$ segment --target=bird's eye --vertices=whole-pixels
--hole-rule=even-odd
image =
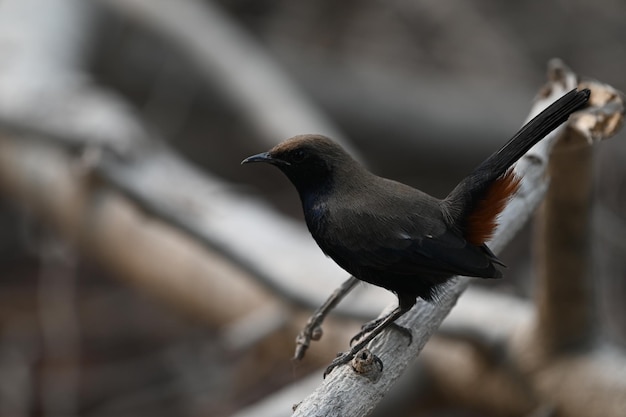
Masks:
[[[291,156],[294,163],[295,161],[296,163],[301,162],[306,158],[306,153],[305,151],[301,149],[298,149],[294,151],[293,152]]]

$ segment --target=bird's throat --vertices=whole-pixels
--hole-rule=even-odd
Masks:
[[[310,232],[315,237],[320,228],[325,226],[328,212],[327,195],[325,192],[308,192],[302,193],[301,191],[300,196],[305,220]]]

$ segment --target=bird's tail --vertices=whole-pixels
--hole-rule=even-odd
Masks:
[[[500,149],[489,157],[483,162],[452,190],[445,200],[449,208],[453,223],[460,228],[466,239],[471,243],[480,245],[490,238],[495,229],[497,217],[504,207],[507,201],[519,186],[519,181],[509,168],[533,146],[560,125],[565,122],[572,113],[584,107],[589,98],[590,92],[587,88],[580,91],[572,90],[556,101],[527,123]]]

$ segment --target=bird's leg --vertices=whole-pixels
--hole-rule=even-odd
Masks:
[[[359,281],[356,277],[351,277],[338,288],[330,296],[313,314],[308,320],[305,326],[296,338],[296,347],[293,359],[300,360],[304,357],[305,353],[309,346],[311,340],[320,340],[322,333],[321,324],[329,312],[350,292]]]
[[[388,314],[384,316],[365,323],[361,326],[361,330],[355,335],[351,338],[350,343],[351,347],[355,342],[359,341],[362,337],[374,329],[390,315],[393,314],[393,311]],[[409,346],[412,342],[412,334],[410,330],[394,322],[388,325],[398,331],[409,339]]]
[[[356,354],[360,351],[370,342],[384,330],[388,327],[392,325],[395,321],[397,319],[410,309],[401,305],[395,309],[390,313],[382,318],[376,326],[362,339],[348,351],[341,354],[330,363],[324,374],[325,378],[332,370],[338,366],[346,364],[354,358]]]

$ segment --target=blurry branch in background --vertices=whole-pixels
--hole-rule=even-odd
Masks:
[[[104,148],[117,154],[126,154],[132,151],[133,146],[146,141],[147,136],[141,125],[132,117],[124,117],[130,111],[130,107],[110,92],[94,86],[81,68],[89,41],[89,29],[92,17],[91,9],[88,4],[79,0],[52,0],[47,2],[10,0],[3,2],[0,17],[0,34],[3,55],[8,58],[0,63],[0,122],[5,133],[25,133],[31,136],[40,134],[70,150],[82,150],[86,148]],[[41,13],[32,13],[35,8]]]
[[[69,416],[78,415],[80,386],[80,330],[77,293],[76,254],[68,245],[54,238],[42,238],[39,250],[41,261],[38,293],[39,317],[42,333],[42,348],[43,362],[49,365],[42,370],[41,397],[43,415],[64,415]]]
[[[217,89],[248,121],[257,136],[249,138],[259,142],[259,148],[266,149],[295,134],[308,133],[324,133],[337,140],[355,156],[359,153],[326,115],[313,105],[309,96],[314,98],[345,123],[357,123],[366,130],[374,126],[385,126],[385,143],[393,146],[400,140],[399,145],[423,152],[425,148],[433,152],[453,146],[461,152],[477,153],[482,148],[491,149],[499,145],[500,138],[508,133],[511,124],[520,122],[517,111],[526,110],[528,88],[524,86],[510,87],[503,95],[501,86],[495,87],[492,79],[467,83],[464,79],[450,80],[450,73],[444,79],[411,77],[368,70],[359,66],[360,70],[351,72],[328,61],[313,60],[306,52],[289,46],[289,41],[267,46],[272,48],[272,55],[213,1],[183,0],[175,3],[161,0],[99,0],[100,4],[162,39],[188,59],[188,65],[197,70],[207,90]],[[290,80],[289,74],[273,60],[275,54],[307,90],[307,97]],[[477,96],[483,102],[495,103],[490,113],[475,105]],[[451,142],[462,135],[469,140]],[[362,135],[360,142],[368,140],[368,135]],[[463,88],[465,93],[459,95],[459,88]]]
[[[333,123],[310,102],[312,97],[345,123],[357,124],[364,130],[384,126],[386,144],[412,148],[422,152],[427,149],[434,152],[454,146],[460,154],[477,153],[482,148],[491,149],[499,145],[500,138],[508,133],[511,125],[520,121],[518,115],[527,108],[528,86],[494,85],[493,79],[467,81],[465,73],[453,81],[451,73],[441,78],[431,75],[427,77],[408,77],[400,73],[372,71],[354,61],[357,70],[349,71],[329,60],[316,60],[284,38],[270,45],[272,56],[214,1],[184,0],[174,3],[161,0],[99,0],[100,4],[164,40],[187,58],[190,66],[197,70],[208,90],[217,89],[249,122],[257,136],[249,139],[259,141],[259,147],[265,149],[290,136],[303,133],[323,133],[335,138],[354,155],[358,152]],[[299,93],[284,68],[273,61],[276,55],[306,89],[307,97]],[[502,42],[500,51],[516,55],[515,63],[525,60]],[[483,102],[495,103],[490,112],[476,105],[477,96]],[[480,22],[486,40],[492,31],[486,30]],[[461,135],[469,140],[451,142]],[[360,142],[368,140],[370,135],[362,135]],[[465,94],[458,94],[461,87]],[[397,11],[404,16],[406,11]],[[441,8],[430,4],[433,9]]]
[[[538,320],[534,335],[536,339],[534,345],[542,350],[541,355],[549,355],[589,346],[593,342],[597,328],[595,284],[591,278],[591,230],[593,191],[592,143],[612,136],[622,127],[624,99],[622,95],[611,87],[597,82],[582,82],[581,87],[591,87],[594,92],[591,103],[592,108],[589,112],[579,113],[572,117],[570,134],[562,140],[558,141],[552,153],[548,168],[551,184],[538,214],[533,247],[536,260],[537,283],[535,289],[537,304]]]
[[[236,316],[258,304],[263,292],[237,290],[237,278],[243,275],[234,271],[228,287],[233,289],[241,304],[230,302],[220,291],[220,279],[210,283],[202,277],[231,274],[232,266],[200,248],[176,231],[162,232],[167,228],[157,222],[151,227],[150,218],[124,197],[101,182],[93,174],[93,168],[102,160],[112,159],[130,164],[134,156],[147,153],[152,142],[126,104],[114,95],[89,84],[79,68],[82,40],[86,35],[78,30],[86,18],[82,13],[88,13],[81,1],[54,0],[48,4],[56,10],[40,22],[34,14],[28,19],[18,19],[22,26],[0,25],[0,39],[6,39],[11,48],[5,52],[19,51],[19,58],[3,60],[0,82],[0,121],[5,132],[0,139],[1,183],[4,193],[54,227],[56,231],[118,272],[120,277],[162,296],[166,299],[209,320],[225,320],[221,314]],[[3,19],[11,21],[11,11],[21,16],[28,5],[19,1],[3,3]],[[74,28],[74,31],[56,31],[56,24]],[[206,294],[217,296],[213,303],[207,302]],[[95,158],[80,158],[82,151]],[[163,265],[155,265],[154,260],[163,260]],[[24,138],[39,138],[29,142]]]
[[[33,340],[32,336],[28,334],[28,326],[32,323],[25,323],[19,319],[3,325],[0,335],[0,388],[0,415],[23,417],[29,416],[36,395],[38,382],[34,374],[33,369],[38,362],[39,354],[39,340]]]
[[[254,281],[259,280],[295,305],[314,306],[324,298],[326,287],[330,288],[346,274],[320,254],[301,226],[279,215],[258,200],[233,191],[233,187],[192,167],[148,134],[126,103],[112,93],[92,85],[80,70],[81,41],[88,35],[79,31],[84,5],[81,1],[56,0],[51,6],[57,9],[44,23],[22,19],[18,37],[11,36],[12,51],[20,51],[19,58],[3,60],[0,88],[0,123],[4,132],[0,140],[0,186],[4,194],[54,228],[56,232],[107,266],[122,280],[167,302],[178,310],[189,313],[209,323],[223,325],[249,316],[272,300],[269,293]],[[360,299],[346,304],[353,314],[367,317],[372,306],[383,307],[386,299],[369,292]],[[57,18],[77,31],[54,31]],[[27,4],[16,1],[8,4],[19,10]],[[275,256],[276,252],[285,254],[279,262]]]
[[[184,0],[173,2],[166,0],[99,0],[105,6],[111,8],[141,26],[153,32],[187,56],[189,60],[197,69],[207,84],[219,88],[226,99],[249,121],[263,148],[269,148],[283,140],[303,132],[324,134],[335,138],[354,153],[354,148],[347,142],[339,129],[302,94],[297,86],[289,81],[289,77],[250,35],[231,19],[213,1]]]

